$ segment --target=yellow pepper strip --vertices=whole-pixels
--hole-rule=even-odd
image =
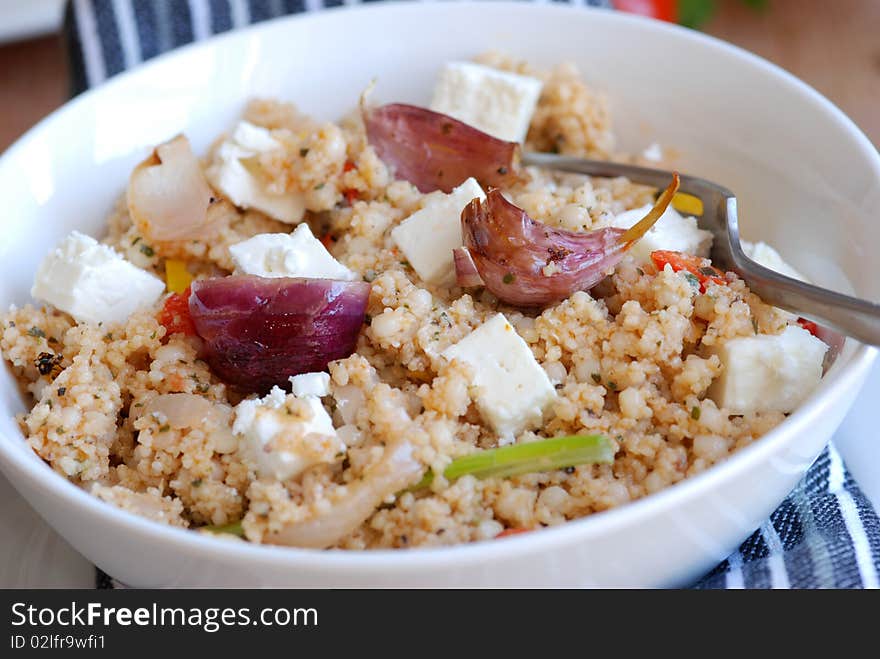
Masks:
[[[165,262],[165,271],[167,288],[174,293],[182,293],[192,282],[192,276],[186,268],[186,264],[182,261],[174,259],[167,259]]]
[[[704,212],[702,200],[695,196],[686,193],[677,192],[674,196],[671,203],[676,210],[685,215],[697,216],[701,216]]]

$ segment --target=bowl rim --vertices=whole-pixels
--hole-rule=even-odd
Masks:
[[[317,569],[339,568],[356,569],[366,573],[390,570],[404,572],[448,566],[458,566],[522,554],[536,553],[564,544],[595,537],[685,501],[692,500],[766,459],[781,444],[793,442],[801,432],[809,432],[812,423],[833,409],[844,397],[846,383],[866,376],[878,353],[874,348],[853,342],[855,347],[846,363],[779,426],[705,471],[635,501],[532,533],[514,535],[505,542],[481,541],[440,547],[364,550],[323,550],[255,544],[174,527],[127,512],[94,496],[58,474],[33,454],[8,448],[6,443],[23,439],[0,434],[0,465],[7,474],[14,472],[13,483],[22,477],[57,500],[64,500],[99,523],[115,525],[128,532],[178,546],[207,558],[233,559]],[[217,35],[167,52],[113,78],[71,100],[40,121],[0,155],[0,172],[47,127],[79,106],[154,67],[163,66],[169,60],[190,57],[190,53],[211,50],[224,43],[245,40],[295,21],[313,22],[347,20],[339,16],[369,14],[472,10],[542,14],[556,13],[561,18],[628,24],[665,34],[735,58],[745,66],[760,69],[800,94],[804,101],[819,106],[831,120],[839,124],[880,173],[880,154],[853,121],[819,92],[780,67],[748,51],[711,36],[687,28],[621,12],[584,6],[484,0],[475,2],[426,4],[385,2],[329,8],[319,12],[283,16]]]

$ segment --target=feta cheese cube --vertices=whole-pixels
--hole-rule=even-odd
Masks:
[[[425,207],[414,213],[392,230],[391,237],[400,248],[413,268],[423,281],[438,284],[452,284],[455,280],[454,262],[452,250],[462,245],[461,222],[461,213],[465,206],[474,198],[485,199],[485,194],[475,179],[470,178],[448,193],[428,201]]]
[[[630,248],[629,253],[638,263],[649,263],[651,252],[658,250],[671,250],[708,258],[711,248],[713,235],[708,231],[699,229],[695,218],[682,216],[670,205],[650,230]],[[618,214],[611,221],[609,226],[627,229],[634,225],[650,211],[651,205],[645,206]]]
[[[743,240],[741,243],[743,250],[748,257],[767,268],[774,271],[793,278],[807,282],[806,278],[782,259],[781,255],[772,247],[766,243],[762,242],[752,243]]]
[[[304,195],[293,192],[276,194],[267,190],[265,185],[248,161],[260,154],[283,148],[281,144],[264,128],[242,121],[237,125],[230,138],[221,144],[216,153],[215,162],[205,171],[209,182],[239,207],[256,209],[280,221],[295,224],[301,221],[305,211]]]
[[[352,280],[359,279],[359,276],[337,261],[327,250],[319,240],[315,238],[307,224],[301,224],[290,234],[259,234],[240,243],[230,246],[229,251],[238,271],[245,274],[250,274],[268,278],[277,277],[299,277],[325,279]]]
[[[31,292],[33,297],[44,301],[69,314],[78,322],[115,324],[124,322],[135,310],[154,304],[165,290],[165,285],[161,280],[129,262],[111,248],[86,235],[74,231],[55,249],[45,257],[38,269]]]
[[[822,377],[824,356],[828,346],[809,332],[797,326],[788,326],[780,335],[760,335],[730,339],[715,350],[721,361],[723,371],[710,387],[708,394],[719,406],[734,414],[744,414],[754,412],[775,412],[790,413],[814,390]]]
[[[517,142],[524,141],[542,89],[542,82],[534,78],[515,74],[468,62],[450,62],[442,70],[434,91],[430,109],[448,115],[502,140]]]
[[[239,450],[255,462],[259,476],[283,481],[294,477],[315,464],[332,462],[346,448],[334,429],[332,421],[317,396],[309,395],[300,398],[275,387],[263,399],[247,399],[236,405],[233,432],[243,438]]]
[[[329,395],[330,389],[329,390],[330,377],[328,373],[322,372],[312,372],[289,377],[292,387],[292,393],[298,397],[311,396],[320,397]]]
[[[545,410],[556,398],[555,389],[543,368],[539,365],[525,341],[521,338],[503,315],[498,313],[455,344],[446,349],[442,354],[447,360],[458,360],[471,366],[473,370],[473,385],[476,389],[475,402],[482,416],[499,436],[502,444],[512,442],[515,436],[526,429],[540,424]]]

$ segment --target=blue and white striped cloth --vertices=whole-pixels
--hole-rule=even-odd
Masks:
[[[800,483],[771,516],[734,553],[692,587],[703,589],[725,588],[880,588],[880,519],[845,468],[839,455],[832,445],[825,450]],[[96,85],[111,76],[169,49],[219,33],[282,15],[357,3],[361,0],[70,0],[65,21],[71,66],[72,88],[74,94]],[[571,0],[571,4],[610,7],[610,0]],[[115,583],[99,570],[97,587],[113,587]]]

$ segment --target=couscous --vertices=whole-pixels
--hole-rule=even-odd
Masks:
[[[546,73],[495,54],[443,68],[430,109],[399,105],[373,106],[370,96],[338,124],[315,121],[284,101],[252,100],[240,120],[198,159],[184,135],[160,145],[135,169],[100,242],[75,232],[47,256],[36,276],[32,303],[0,315],[0,351],[33,405],[19,420],[28,443],[54,470],[110,504],[169,525],[240,536],[250,542],[341,549],[404,548],[487,540],[558,524],[642,498],[710,467],[778,425],[820,381],[827,346],[797,317],[763,303],[732,273],[718,272],[708,259],[712,237],[676,207],[673,184],[665,193],[621,179],[599,179],[517,166],[519,148],[617,160],[607,101],[566,64]],[[656,145],[632,161],[663,162]]]

